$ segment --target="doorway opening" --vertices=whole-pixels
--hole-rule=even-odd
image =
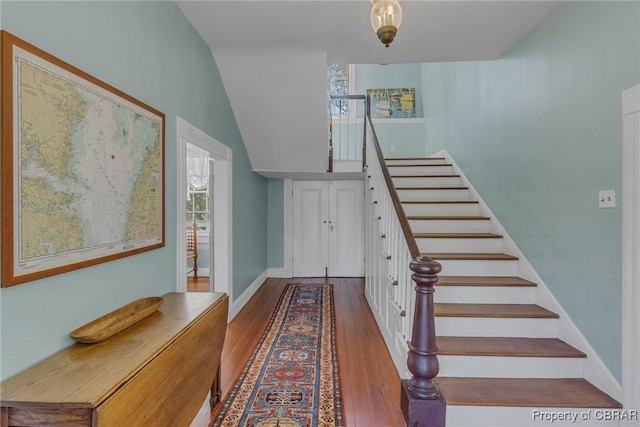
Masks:
[[[232,187],[232,150],[179,117],[177,121],[177,204],[176,227],[177,267],[176,287],[178,292],[187,292],[187,275],[198,276],[198,290],[227,293],[232,301],[232,207],[231,203]],[[187,241],[190,232],[195,232],[197,243],[197,260],[187,259]]]

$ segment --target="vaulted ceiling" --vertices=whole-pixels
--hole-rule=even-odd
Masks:
[[[370,2],[366,0],[231,1],[211,0],[207,1],[177,1],[179,7],[210,47],[219,69],[254,169],[265,173],[296,169],[319,172],[326,169],[327,64],[412,63],[455,61],[488,60],[499,58],[545,18],[560,3],[555,1],[444,1],[400,0],[405,16],[396,38],[389,48],[385,48],[377,39],[369,23]],[[291,157],[297,158],[300,166],[292,166]],[[292,97],[301,102],[291,109]],[[284,160],[282,152],[289,153]]]

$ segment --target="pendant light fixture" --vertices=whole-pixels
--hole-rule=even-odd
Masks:
[[[382,43],[387,47],[388,47],[395,37],[398,29],[402,21],[402,8],[397,0],[371,0],[372,6],[370,17],[370,21],[373,29]]]

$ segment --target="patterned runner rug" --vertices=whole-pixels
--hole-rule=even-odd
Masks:
[[[216,427],[344,427],[344,421],[335,342],[335,327],[333,293],[333,284],[313,285],[288,284],[281,295],[267,327],[219,414],[210,425]]]

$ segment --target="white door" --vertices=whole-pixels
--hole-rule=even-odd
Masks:
[[[329,185],[329,226],[328,275],[336,277],[360,277],[364,275],[364,181],[331,181]]]
[[[362,276],[364,271],[364,189],[364,181],[293,181],[293,276],[301,277],[341,276],[345,277]]]
[[[308,181],[293,181],[293,272],[295,277],[316,277],[325,276],[327,264],[328,242],[328,195],[326,182]]]

